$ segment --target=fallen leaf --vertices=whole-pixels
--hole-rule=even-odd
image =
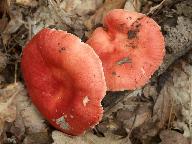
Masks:
[[[170,77],[166,79],[166,81],[163,86],[157,99],[153,109],[153,115],[151,119],[135,130],[134,131],[133,135],[135,136],[139,139],[144,141],[148,139],[150,143],[150,138],[151,138],[157,135],[160,130],[167,127],[170,128],[174,128],[181,127],[184,132],[184,136],[188,137],[190,136],[189,131],[191,131],[190,124],[191,126],[192,120],[191,122],[192,116],[192,100],[192,94],[191,90],[192,86],[192,66],[183,59],[182,59],[176,63],[169,69]],[[183,122],[188,124],[189,128],[188,128],[179,122]],[[173,127],[173,122],[176,125],[174,126]],[[190,54],[191,56],[192,52],[188,54]],[[172,121],[177,120],[176,122]]]
[[[8,18],[4,16],[3,16],[1,20],[0,18],[0,33],[2,33],[7,25],[8,23]]]
[[[8,60],[7,56],[3,53],[0,51],[0,72],[2,72],[7,64]]]
[[[35,133],[27,135],[24,140],[22,144],[50,144],[51,142],[51,138],[48,134],[47,132],[43,133]]]
[[[105,137],[98,137],[90,132],[88,132],[85,134],[81,136],[75,137],[71,137],[61,132],[57,131],[53,131],[52,133],[52,137],[54,141],[53,144],[126,144],[124,143],[129,144],[131,144],[128,138],[122,138],[119,136],[114,135],[110,134],[106,134]]]
[[[171,94],[169,90],[168,91],[169,87],[164,86],[159,95],[153,109],[153,118],[152,116],[153,121],[155,121],[157,127],[155,127],[159,130],[165,126],[165,124],[169,119],[170,114],[171,110],[171,108],[173,105],[172,101],[172,97],[169,95]]]
[[[103,4],[103,0],[86,0],[82,1],[80,5],[79,4],[75,10],[75,13],[81,16],[85,16],[84,17],[88,15],[92,14],[96,12],[98,7],[99,7]]]
[[[7,46],[9,39],[10,41],[11,35],[11,34],[17,31],[24,23],[22,18],[23,18],[22,14],[20,10],[11,10],[10,13],[10,20],[6,25],[6,26],[3,31],[2,34],[2,40],[4,45]]]
[[[18,117],[22,117],[22,120],[28,134],[42,132],[47,132],[47,127],[45,123],[44,123],[45,121],[41,115],[37,110],[35,106],[31,103],[31,101],[27,95],[27,93],[25,89],[24,90],[23,85],[20,84],[22,90],[19,95],[18,97],[17,95],[16,101],[17,115]],[[16,119],[16,121],[18,120],[20,119]]]
[[[154,99],[157,99],[157,95],[158,95],[157,91],[156,86],[154,86],[149,83],[150,84],[146,84],[143,90],[143,92],[144,96],[148,98],[151,97]]]
[[[9,85],[3,89],[0,89],[0,136],[3,131],[4,126],[5,122],[13,122],[15,120],[16,116],[16,106],[15,102],[16,96],[20,93],[20,89],[19,89],[17,84],[11,84]]]
[[[183,132],[183,136],[186,137],[190,137],[191,133],[190,135],[190,130],[188,126],[188,124],[187,124],[183,121],[184,122],[179,121],[175,121],[172,123],[172,127],[174,130],[178,130],[182,132]]]
[[[65,7],[64,8],[66,11],[67,12],[73,13],[74,11],[78,6],[79,5],[83,4],[82,3],[81,0],[68,0],[64,1],[65,5],[64,4]]]
[[[84,23],[84,24],[88,30],[91,30],[96,27],[100,24],[102,24],[103,17],[105,16],[107,12],[113,9],[123,8],[125,4],[126,0],[105,0],[104,4],[96,11],[96,13],[87,20]]]
[[[192,133],[192,128],[190,127],[192,124],[192,65],[183,60],[181,60],[177,63],[176,63],[172,69],[171,76],[165,84],[164,87],[165,87],[163,91],[164,91],[164,96],[167,97],[172,97],[176,106],[180,108],[180,109],[177,111],[181,113],[176,113],[177,119],[178,121],[182,121],[188,124],[191,131]],[[192,55],[192,52],[188,54],[188,55]],[[182,114],[182,118],[181,116]]]
[[[22,141],[25,133],[26,132],[25,127],[23,120],[21,116],[17,114],[15,121],[13,122],[11,127],[9,131],[13,134],[14,134],[14,136],[19,140],[17,141]]]
[[[182,134],[175,131],[169,130],[163,130],[165,131],[161,131],[160,136],[160,137],[162,141],[160,144],[189,144],[188,139],[187,141],[187,137],[186,139]]]
[[[167,0],[162,0],[161,3],[155,6],[151,7],[149,12],[146,14],[149,15],[153,14],[159,10],[165,5],[166,1],[169,1]]]
[[[139,0],[127,0],[127,2],[125,4],[124,9],[130,12],[140,12],[141,6],[141,1]]]
[[[16,3],[21,5],[34,7],[38,5],[38,2],[35,0],[16,0]]]
[[[173,107],[172,100],[172,99],[170,95],[169,91],[167,91],[168,87],[163,87],[163,88],[160,93],[157,99],[153,108],[153,110],[152,117],[147,120],[149,121],[144,122],[141,126],[134,129],[131,135],[137,139],[138,139],[144,143],[151,143],[152,137],[156,136],[160,130],[164,128],[166,125],[170,117],[171,111],[172,105]]]
[[[20,10],[12,10],[10,14],[10,17],[11,19],[7,25],[3,32],[5,34],[11,34],[17,31],[23,23],[23,18],[22,14]]]

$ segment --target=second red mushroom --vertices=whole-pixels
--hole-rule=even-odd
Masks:
[[[151,76],[158,68],[162,62],[165,53],[165,49],[164,38],[160,30],[160,26],[152,19],[141,13],[131,12],[131,13],[121,9],[116,9],[111,11],[105,16],[104,21],[104,27],[100,27],[95,30],[92,35],[87,42],[96,52],[99,56],[102,61],[108,90],[112,91],[131,90],[135,89],[142,86],[149,80]]]

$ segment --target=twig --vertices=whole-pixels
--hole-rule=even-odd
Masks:
[[[15,65],[15,67],[14,80],[15,85],[17,82],[17,74],[18,62],[16,60]]]
[[[172,117],[173,107],[174,103],[173,102],[173,98],[171,98],[171,107],[169,115],[168,124],[168,129],[170,129],[171,121]]]
[[[148,11],[147,15],[151,15],[152,14],[156,11],[160,10],[163,6],[164,4],[167,0],[163,0],[161,3],[151,8],[149,12]]]
[[[129,138],[133,130],[135,123],[137,115],[137,112],[134,117],[134,119],[130,130],[128,134],[128,138]]]
[[[190,88],[189,86],[190,92],[190,101],[191,99],[190,104],[190,110],[189,113],[190,111],[189,116],[189,124],[190,136],[191,140],[192,138],[192,78],[190,77],[189,76],[189,81],[190,85],[189,83]],[[191,142],[192,144],[192,139]]]
[[[138,112],[138,110],[140,106],[141,105],[137,105],[136,109],[134,110],[135,112],[135,114],[133,122],[131,128],[129,132],[128,137],[129,138],[134,128],[134,127],[136,120]]]

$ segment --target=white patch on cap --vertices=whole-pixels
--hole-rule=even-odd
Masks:
[[[89,101],[90,101],[88,97],[89,96],[85,96],[83,100],[83,105],[86,106]]]
[[[145,73],[145,71],[142,67],[141,70],[144,75]]]
[[[59,117],[61,118],[56,119],[56,124],[60,126],[60,128],[64,129],[65,130],[69,130],[69,125],[65,120],[64,116]]]
[[[143,76],[147,77],[146,74],[145,70],[142,68],[141,69]]]
[[[70,118],[74,118],[74,116],[72,115],[70,115]]]

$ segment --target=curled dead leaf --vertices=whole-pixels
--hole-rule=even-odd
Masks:
[[[5,121],[6,122],[13,122],[15,120],[16,116],[16,105],[15,100],[18,95],[20,92],[20,90],[17,84],[11,84],[9,85],[3,89],[0,89],[0,135],[3,131]]]
[[[162,141],[160,144],[189,144],[188,139],[187,141],[187,137],[186,139],[182,134],[175,131],[167,130],[165,130],[160,133],[160,137]]]
[[[113,9],[123,8],[125,4],[126,0],[105,0],[104,4],[97,10],[95,14],[90,17],[89,19],[84,22],[84,24],[88,30],[91,30],[97,26],[102,23],[103,17],[105,16],[107,12]]]
[[[124,9],[130,12],[140,12],[141,6],[141,0],[127,0],[127,2],[125,4]]]
[[[43,122],[45,121],[35,107],[31,102],[31,101],[27,95],[27,93],[23,86],[24,85],[20,85],[22,90],[19,95],[18,97],[17,95],[16,101],[17,115],[18,119],[15,120],[19,122],[19,117],[22,117],[22,120],[24,125],[26,129],[28,134],[42,132],[47,132],[47,127],[45,123]]]
[[[53,144],[126,144],[124,143],[129,144],[131,144],[128,138],[119,139],[121,138],[121,137],[114,135],[110,134],[106,134],[105,137],[98,137],[90,132],[88,132],[81,136],[77,137],[70,137],[67,135],[61,132],[57,131],[53,131],[52,133],[52,137],[54,141]]]
[[[38,2],[35,0],[16,0],[16,3],[21,5],[34,7],[38,5]]]
[[[6,55],[0,51],[0,71],[1,73],[4,69],[8,61],[8,59]]]

